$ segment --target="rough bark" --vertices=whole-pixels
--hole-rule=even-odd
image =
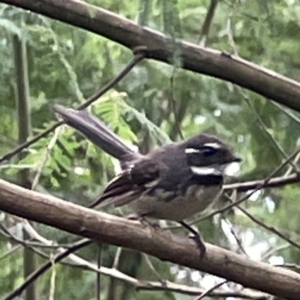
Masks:
[[[140,47],[145,47],[145,57],[168,63],[171,63],[173,56],[172,44],[169,38],[162,34],[148,28],[142,27],[131,21],[109,11],[100,8],[82,1],[68,0],[37,0],[33,1],[15,0],[0,0],[0,2],[9,4],[29,10],[67,23],[90,31],[105,37],[126,47],[133,50]],[[300,84],[296,81],[237,57],[218,51],[182,41],[178,41],[177,47],[181,50],[181,59],[182,67],[189,70],[225,80],[246,88],[293,109],[300,111]]]
[[[171,262],[216,275],[238,283],[247,287],[288,299],[298,300],[300,293],[300,275],[295,272],[281,268],[272,266],[265,263],[253,261],[245,257],[207,243],[207,254],[202,261],[199,261],[199,251],[193,241],[185,237],[181,237],[161,229],[157,230],[144,226],[138,222],[133,221],[88,209],[60,199],[28,190],[0,179],[0,210],[9,213],[51,226],[82,236],[88,237],[99,241],[140,251]]]

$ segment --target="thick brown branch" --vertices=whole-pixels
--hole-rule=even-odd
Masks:
[[[133,49],[139,46],[143,46],[147,48],[146,57],[169,63],[173,56],[169,39],[163,35],[150,29],[141,27],[129,20],[121,17],[111,12],[86,3],[82,1],[68,0],[37,0],[33,1],[15,0],[0,0],[0,2],[9,4],[29,10],[67,23],[94,32],[118,43],[128,48]],[[253,91],[284,105],[294,109],[300,111],[300,85],[297,81],[292,80],[242,59],[224,53],[185,42],[182,42],[177,45],[181,48],[182,67],[187,69],[193,71],[226,80]]]
[[[144,252],[159,258],[216,275],[241,284],[248,287],[289,299],[299,299],[300,289],[300,275],[294,272],[280,268],[273,267],[267,264],[253,261],[219,247],[207,244],[207,255],[199,262],[199,251],[195,244],[187,238],[177,236],[168,231],[158,230],[142,225],[138,222],[131,221],[121,218],[92,210],[61,200],[52,196],[40,194],[0,180],[0,210],[22,217],[45,224],[76,234],[115,245],[129,248]]]

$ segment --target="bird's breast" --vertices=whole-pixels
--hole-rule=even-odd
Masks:
[[[144,194],[130,204],[135,212],[140,215],[151,217],[153,218],[169,220],[180,221],[189,217],[199,212],[203,211],[218,197],[222,190],[222,185],[205,186],[197,185],[192,185],[187,188],[185,193],[183,194],[172,191],[167,191],[160,189],[156,189],[155,192],[150,195]]]

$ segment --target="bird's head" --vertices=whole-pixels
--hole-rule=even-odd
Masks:
[[[223,175],[226,167],[230,164],[234,162],[240,162],[243,160],[234,154],[232,150],[221,140],[215,136],[211,135],[204,134],[200,134],[185,141],[182,145],[183,146],[187,161],[192,173],[200,175]]]

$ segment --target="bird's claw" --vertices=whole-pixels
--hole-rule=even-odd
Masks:
[[[206,251],[206,247],[204,242],[200,234],[194,234],[194,235],[189,238],[192,238],[194,240],[197,246],[200,251],[200,260],[202,260],[205,255]]]

